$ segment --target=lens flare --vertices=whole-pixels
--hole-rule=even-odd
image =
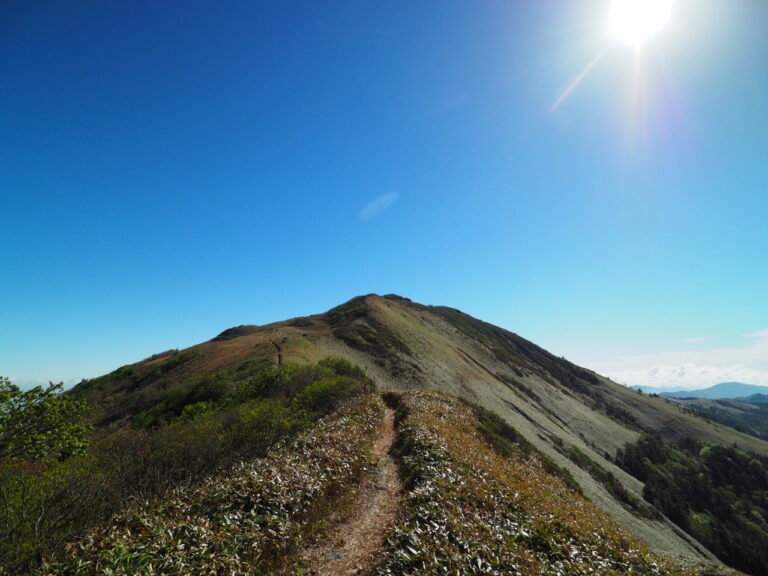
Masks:
[[[622,41],[639,46],[665,26],[669,19],[672,7],[672,0],[614,0],[610,21],[610,30],[614,37]]]

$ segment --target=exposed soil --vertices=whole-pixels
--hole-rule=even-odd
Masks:
[[[331,518],[330,526],[316,545],[306,550],[304,557],[308,576],[347,576],[368,574],[375,564],[378,552],[383,547],[384,541],[396,518],[402,488],[396,464],[389,453],[395,439],[394,410],[387,408],[379,434],[372,448],[372,470],[363,480],[350,506],[335,518]]]
[[[277,365],[279,366],[283,364],[282,351],[279,345],[274,340],[270,340],[275,349],[277,358]]]

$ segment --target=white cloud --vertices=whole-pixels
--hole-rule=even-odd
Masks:
[[[637,370],[613,371],[603,372],[614,381],[630,386],[663,387],[673,387],[677,386],[687,389],[705,388],[719,383],[735,381],[759,385],[768,385],[768,371],[753,369],[743,365],[722,366],[702,365],[690,363],[678,365],[661,365]]]
[[[379,215],[388,209],[398,200],[399,196],[398,192],[392,192],[380,196],[374,199],[361,210],[359,214],[360,220],[367,221]]]
[[[689,337],[691,338],[687,338],[683,339],[683,342],[690,343],[698,343],[706,341],[708,339],[705,337]]]
[[[64,389],[69,389],[83,379],[69,379],[63,380],[60,378],[54,378],[44,379],[40,378],[10,377],[10,381],[21,389],[24,390],[28,390],[38,386],[45,388],[52,382],[55,383],[64,382]]]
[[[748,334],[745,336],[755,339],[768,339],[768,329],[764,330],[760,330],[753,333]]]
[[[591,364],[591,368],[623,384],[656,387],[678,386],[689,389],[701,388],[728,381],[738,381],[751,384],[768,385],[768,330],[762,330],[746,335],[752,340],[744,345],[725,348],[705,349],[698,347],[694,350],[627,356],[621,357],[611,362]],[[684,340],[688,342],[700,342],[700,340],[692,338]]]

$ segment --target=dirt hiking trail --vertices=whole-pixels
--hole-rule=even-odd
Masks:
[[[304,555],[308,576],[354,576],[367,574],[373,566],[388,534],[395,521],[402,489],[396,463],[389,453],[396,436],[394,425],[394,410],[386,408],[379,433],[372,448],[372,469],[362,481],[350,507],[344,511],[343,518],[335,522],[332,516],[330,528],[321,538],[317,545],[309,548]]]

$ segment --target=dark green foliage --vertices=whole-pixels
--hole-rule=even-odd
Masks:
[[[334,376],[312,383],[302,390],[293,400],[293,406],[301,410],[305,410],[311,413],[326,414],[332,412],[339,402],[358,394],[371,390],[359,382],[347,376]]]
[[[229,439],[229,453],[255,455],[259,456],[265,454],[267,450],[280,440],[306,428],[310,423],[316,419],[319,413],[312,413],[302,408],[298,409],[284,399],[264,399],[256,401],[251,401],[239,407],[234,415],[227,418],[227,428],[226,432]]]
[[[332,372],[318,366],[304,366],[288,364],[282,365],[272,365],[260,371],[253,376],[240,382],[234,396],[237,401],[243,401],[248,399],[293,396],[309,384]]]
[[[748,402],[743,400],[721,399],[700,401],[699,399],[682,399],[673,401],[687,410],[711,420],[717,421],[751,435],[768,441],[768,405],[752,401]],[[765,396],[759,394],[749,398]]]
[[[87,536],[73,543],[57,558],[47,558],[46,575],[144,575],[155,574],[197,576],[248,574],[254,576],[268,576],[304,574],[304,562],[298,552],[333,510],[337,510],[366,469],[368,448],[381,420],[381,407],[370,394],[350,402],[306,432],[279,445],[264,458],[239,462],[193,486],[179,487],[157,502],[135,502],[113,517],[105,528],[89,531]]]
[[[369,309],[366,300],[367,296],[358,296],[347,302],[330,310],[326,314],[326,318],[332,326],[340,326],[349,324],[355,320],[365,318],[369,313]]]
[[[305,328],[311,327],[315,324],[312,319],[307,317],[297,317],[299,318],[294,318],[288,321],[288,325],[292,327]]]
[[[180,351],[173,350],[153,356],[139,363],[122,367],[104,376],[90,380],[84,380],[68,392],[73,397],[87,400],[97,408],[94,415],[95,425],[102,426],[115,422],[120,422],[137,414],[152,408],[166,399],[169,393],[180,380],[184,380],[184,366],[198,356],[201,351],[197,348]]]
[[[496,378],[503,382],[511,389],[515,391],[518,391],[535,402],[539,402],[540,398],[536,393],[532,391],[530,387],[518,380],[505,374],[497,373]]]
[[[399,428],[402,422],[407,418],[409,413],[408,408],[403,399],[402,394],[390,391],[382,394],[382,399],[387,407],[391,408],[395,411],[394,422],[395,428]],[[400,441],[400,436],[398,435],[396,443]]]
[[[637,498],[627,491],[619,479],[614,476],[614,474],[606,470],[581,450],[577,447],[572,445],[565,454],[576,464],[601,483],[606,490],[616,498],[620,503],[631,511],[644,516],[651,517],[657,516],[654,511],[643,505]]]
[[[25,392],[5,378],[0,377],[0,463],[11,461],[39,462],[54,459],[60,459],[84,451],[87,446],[86,436],[90,428],[81,422],[87,410],[87,404],[62,394],[63,384],[50,384],[46,389],[39,386]]]
[[[613,419],[619,422],[637,430],[640,430],[640,425],[628,410],[621,406],[610,402],[604,402],[596,398],[594,405],[598,410],[601,410]]]
[[[110,381],[120,381],[120,388],[135,389],[159,380],[175,368],[198,356],[199,352],[197,349],[191,349],[181,352],[175,350],[153,356],[135,365],[124,366],[110,374],[87,382],[83,388],[88,388]],[[74,393],[80,392],[81,384],[72,389]],[[160,362],[156,361],[162,358]]]
[[[71,484],[77,482],[77,478],[68,478],[51,464],[45,465],[30,463],[9,463],[0,464],[0,574],[16,575],[28,573],[38,562],[40,554],[50,549],[53,542],[69,533],[69,511],[79,504],[81,513],[87,514],[92,503],[88,503],[87,494],[82,494],[84,499],[79,502],[62,496],[62,483]]]
[[[39,549],[68,529],[66,510],[82,508],[84,501],[63,498],[57,499],[52,497],[67,480],[60,472],[63,460],[86,450],[90,428],[81,422],[87,408],[86,404],[62,393],[63,384],[50,384],[48,388],[37,387],[24,392],[4,378],[0,378],[0,575],[6,565],[11,572],[21,573],[36,562]]]
[[[333,374],[361,379],[367,378],[364,372],[360,367],[345,359],[340,357],[328,357],[317,363],[319,367],[330,370]]]
[[[231,370],[214,374],[175,389],[159,405],[136,416],[134,428],[103,429],[85,455],[62,460],[64,456],[77,450],[57,451],[60,460],[19,464],[0,463],[0,574],[26,574],[35,567],[43,556],[50,557],[60,553],[63,542],[73,539],[122,509],[130,501],[152,501],[181,486],[188,486],[241,459],[264,456],[275,444],[304,430],[348,399],[373,390],[373,384],[359,368],[344,360],[329,359],[313,366],[274,366],[260,359],[254,359]],[[80,402],[68,396],[55,395],[68,406],[82,406]]]
[[[226,371],[207,376],[199,380],[172,390],[165,399],[154,406],[136,415],[133,419],[132,426],[138,428],[144,428],[157,425],[161,423],[170,421],[181,415],[184,410],[188,405],[201,403],[205,402],[209,404],[222,400],[232,391],[233,385],[231,376]]]
[[[351,347],[371,355],[377,364],[389,370],[392,375],[405,381],[413,381],[419,379],[420,367],[403,357],[410,355],[411,351],[407,344],[400,339],[398,335],[384,324],[376,317],[367,301],[368,296],[361,296],[333,309],[326,313],[325,318],[333,329],[334,335]]]
[[[181,417],[185,410],[192,405],[206,404],[208,411],[256,399],[294,397],[313,382],[332,376],[345,376],[362,381],[368,380],[361,369],[343,358],[327,358],[314,365],[298,365],[292,364],[274,365],[268,358],[258,357],[244,362],[233,369],[220,371],[176,388],[166,394],[165,399],[136,415],[133,419],[132,425],[136,428],[146,428],[169,422]]]
[[[768,572],[768,459],[741,451],[735,448],[718,445],[704,445],[689,439],[675,446],[656,436],[647,435],[617,454],[617,463],[645,482],[644,497],[681,527],[699,540],[722,560],[735,568],[757,576]]]
[[[211,403],[207,401],[198,401],[185,406],[179,416],[179,420],[183,422],[191,422],[201,417],[210,412],[211,408]]]
[[[258,369],[254,375],[240,382],[233,396],[236,401],[241,402],[249,399],[262,398],[288,397],[297,395],[309,385],[322,379],[334,376],[345,376],[372,386],[371,381],[359,367],[344,359],[335,357],[329,357],[312,366],[304,366],[288,364],[280,365],[271,365]]]

